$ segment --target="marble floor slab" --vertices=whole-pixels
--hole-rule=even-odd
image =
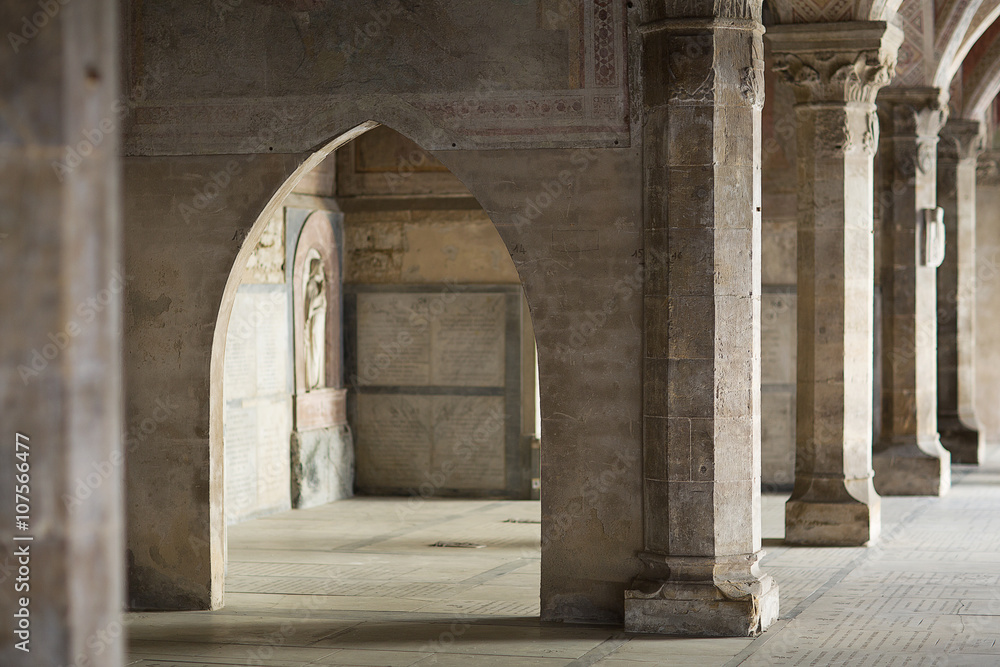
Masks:
[[[944,498],[883,498],[883,539],[871,548],[802,548],[783,545],[783,495],[763,496],[764,567],[780,584],[782,613],[778,623],[758,638],[710,639],[630,636],[610,627],[555,627],[538,623],[540,506],[537,502],[515,502],[357,498],[317,508],[285,512],[230,527],[225,607],[217,612],[128,613],[128,664],[140,667],[300,666],[304,665],[546,667],[689,665],[697,667],[843,665],[874,666],[1000,666],[1000,455],[980,467],[954,466],[954,489]],[[441,542],[483,546],[429,546]]]

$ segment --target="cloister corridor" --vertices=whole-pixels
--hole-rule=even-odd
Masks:
[[[764,568],[782,587],[780,620],[757,639],[636,637],[608,627],[543,624],[538,622],[539,502],[357,498],[310,509],[284,512],[231,527],[226,607],[216,612],[133,613],[128,616],[128,664],[140,667],[354,665],[404,667],[562,667],[667,665],[701,667],[827,665],[996,666],[1000,659],[1000,454],[996,451],[983,466],[953,466],[954,488],[946,497],[888,497],[883,500],[884,540],[873,548],[812,548],[783,546],[783,494],[763,496]],[[432,547],[438,543],[466,543],[483,547]]]

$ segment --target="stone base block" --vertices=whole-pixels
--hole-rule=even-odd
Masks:
[[[938,424],[941,443],[945,449],[951,453],[951,462],[955,464],[965,464],[978,465],[983,461],[985,454],[985,439],[980,431],[968,428],[956,418],[939,417]]]
[[[946,494],[951,484],[950,473],[951,457],[949,452],[941,446],[938,441],[928,446],[920,447],[915,443],[893,446],[873,455],[874,483],[877,493],[884,496],[900,496],[923,495],[940,496]]]
[[[353,496],[354,472],[355,467],[353,443],[350,429],[345,425],[293,432],[291,440],[291,490],[292,508],[306,508],[324,504]]]
[[[857,500],[844,502],[821,502],[790,499],[785,506],[785,543],[802,546],[866,546],[876,542],[881,532],[880,499],[876,496],[875,500],[865,503]]]
[[[778,588],[769,575],[764,575],[753,588],[757,591],[748,592],[744,586],[707,583],[664,582],[639,579],[633,582],[633,588],[625,591],[625,631],[633,633],[711,637],[736,637],[755,636],[767,628],[777,619],[779,611]]]

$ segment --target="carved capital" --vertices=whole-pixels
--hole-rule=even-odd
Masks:
[[[977,185],[988,186],[1000,186],[1000,153],[993,151],[986,151],[980,155],[977,161],[976,178],[977,176]]]
[[[947,91],[936,88],[887,88],[879,96],[877,102],[883,132],[894,137],[915,137],[922,140],[921,145],[931,143],[936,144],[937,138],[948,117]]]
[[[837,24],[813,24],[778,26],[769,30],[768,35],[774,54],[774,68],[781,78],[794,87],[797,102],[801,104],[820,102],[854,102],[873,103],[880,89],[889,84],[894,74],[897,52],[902,36],[898,29],[883,22],[848,22]]]
[[[812,134],[809,141],[818,158],[842,157],[848,154],[861,152],[872,157],[877,149],[879,135],[878,120],[875,112],[857,108],[828,106],[813,109]]]
[[[941,130],[938,151],[939,160],[955,162],[970,159],[974,159],[984,150],[985,142],[982,122],[957,118],[948,120]]]

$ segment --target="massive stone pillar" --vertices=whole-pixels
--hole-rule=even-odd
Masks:
[[[32,0],[14,0],[0,4],[0,24],[7,27],[0,59],[0,99],[4,100],[0,121],[0,390],[0,610],[3,620],[0,665],[18,667],[61,665],[99,665],[113,667],[123,664],[123,631],[120,614],[123,598],[122,449],[120,307],[123,279],[121,271],[117,23],[119,3],[108,0],[84,0],[50,5]]]
[[[925,213],[936,208],[936,164],[938,133],[946,118],[946,105],[938,88],[887,88],[879,95],[878,102],[882,138],[880,143],[881,183],[880,196],[882,262],[880,279],[883,292],[882,431],[873,456],[876,490],[883,495],[941,495],[950,488],[950,454],[942,447],[937,429],[937,326],[936,266],[928,251],[930,232]]]
[[[953,463],[980,464],[985,451],[985,434],[980,433],[975,414],[975,388],[976,220],[976,159],[983,146],[981,122],[953,118],[944,126],[938,146],[937,188],[938,203],[944,210],[947,250],[937,273],[938,341],[938,427],[942,444],[951,454]]]
[[[777,618],[778,592],[772,578],[759,570],[760,546],[760,114],[763,90],[760,3],[725,3],[739,15],[715,16],[713,2],[659,3],[649,11],[642,31],[644,43],[644,238],[646,269],[644,292],[644,551],[640,556],[645,569],[625,593],[625,628],[633,632],[741,637],[761,631]]]
[[[795,544],[828,545],[862,545],[876,540],[880,531],[880,500],[873,487],[871,465],[874,309],[873,162],[879,131],[874,96],[891,78],[902,32],[880,21],[777,26],[769,35],[778,69],[795,89],[798,157],[798,326],[795,488],[786,506],[786,541]]]

